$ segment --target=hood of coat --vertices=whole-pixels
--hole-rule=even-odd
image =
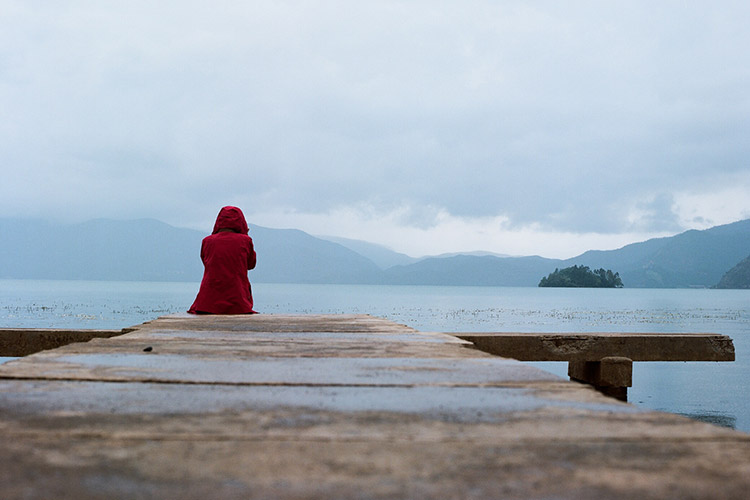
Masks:
[[[225,206],[220,210],[215,223],[212,234],[215,234],[223,229],[229,229],[241,234],[248,234],[249,230],[246,220],[242,211],[238,207],[230,206]]]

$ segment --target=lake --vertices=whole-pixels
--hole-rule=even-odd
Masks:
[[[583,289],[487,287],[263,284],[253,283],[256,308],[260,313],[365,313],[387,318],[423,331],[612,332],[706,332],[727,334],[735,341],[736,361],[732,363],[696,362],[634,362],[633,386],[629,391],[629,401],[640,406],[679,414],[750,432],[750,321],[750,290],[670,289]],[[49,328],[116,329],[141,323],[162,315],[186,311],[198,291],[198,283],[113,282],[22,280],[0,280],[0,327]],[[567,363],[531,363],[563,377],[567,377]]]

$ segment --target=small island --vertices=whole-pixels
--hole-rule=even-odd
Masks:
[[[556,268],[554,272],[543,278],[538,285],[540,287],[575,287],[598,288],[623,288],[623,283],[618,272],[613,273],[611,270],[604,270],[603,268],[593,271],[587,266],[579,266],[575,265],[561,270]]]

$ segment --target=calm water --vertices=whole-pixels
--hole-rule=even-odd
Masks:
[[[694,362],[686,363],[635,363],[629,401],[649,408],[677,413],[750,432],[750,295],[750,291],[735,290],[611,289],[562,289],[540,288],[323,285],[255,284],[253,288],[257,310],[264,313],[366,313],[383,317],[426,331],[455,331],[586,332],[597,331],[622,332],[711,332],[729,335],[734,339],[737,360],[733,363]],[[72,281],[0,280],[0,326],[17,327],[123,328],[167,314],[185,311],[193,301],[198,283],[93,282]],[[562,376],[567,376],[567,363],[532,363]]]

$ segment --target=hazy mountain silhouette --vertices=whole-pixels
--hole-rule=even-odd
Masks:
[[[396,266],[385,271],[387,277],[386,281],[391,284],[428,285],[465,285],[488,286],[536,286],[541,276],[546,275],[562,262],[537,256],[504,258],[490,256],[458,255],[456,256],[427,258],[407,266]]]
[[[319,236],[319,238],[337,243],[369,259],[381,269],[386,269],[398,265],[406,265],[414,263],[420,259],[409,256],[405,254],[396,252],[382,245],[359,240],[332,236]]]
[[[710,287],[716,284],[726,272],[750,253],[750,219],[741,221],[704,230],[690,230],[672,237],[652,239],[647,241],[628,245],[618,250],[604,251],[589,251],[576,258],[565,260],[566,265],[583,264],[593,268],[604,268],[619,272],[626,287]]]
[[[561,260],[538,257],[502,257],[491,255],[456,255],[431,257],[417,260],[375,244],[338,238],[344,245],[292,229],[274,229],[251,225],[251,233],[259,256],[257,268],[250,273],[251,280],[259,282],[521,286],[536,286],[541,278],[559,268],[581,265],[618,271],[626,287],[668,287],[713,286],[750,252],[750,219],[701,231],[691,230],[672,237],[653,239],[608,251],[590,251],[571,259]],[[40,220],[0,219],[0,278],[160,281],[199,281],[202,275],[202,265],[199,258],[200,242],[207,233],[173,226],[151,219],[120,221],[100,219],[72,225],[59,225]]]
[[[160,281],[200,281],[203,269],[199,256],[201,240],[208,233],[194,230],[174,227],[159,221],[148,219],[121,221],[100,219],[72,225],[56,225],[37,220],[0,219],[0,234],[3,243],[0,247],[0,278]],[[254,281],[312,283],[374,283],[380,280],[380,269],[366,258],[335,243],[318,239],[298,230],[272,229],[251,225],[251,232],[259,256],[257,268],[250,273]]]
[[[260,282],[295,283],[380,283],[382,280],[381,269],[369,259],[337,243],[314,237],[302,231],[293,229],[274,229],[251,225],[250,233],[253,238],[258,256],[258,265],[251,273],[251,279]]]
[[[750,289],[750,255],[725,273],[715,288],[721,289]]]
[[[157,281],[190,281],[201,278],[202,266],[198,255],[203,235],[196,231],[173,227],[153,219],[118,221],[99,219],[72,225],[58,225],[38,220],[0,219],[0,235],[3,243],[0,247],[0,277],[7,278]]]
[[[691,230],[672,237],[658,238],[628,245],[619,249],[606,251],[588,251],[574,258],[562,260],[531,257],[462,256],[441,258],[436,257],[424,259],[412,265],[396,267],[386,270],[388,283],[409,284],[421,284],[523,286],[536,286],[541,278],[558,268],[563,268],[575,265],[584,265],[594,269],[605,268],[619,273],[626,287],[710,287],[715,285],[725,273],[750,252],[750,219],[699,231]]]

